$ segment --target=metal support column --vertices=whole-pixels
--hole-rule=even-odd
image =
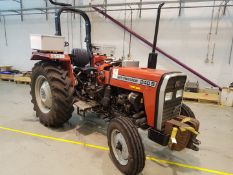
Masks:
[[[14,2],[16,2],[20,4],[20,10],[19,11],[18,10],[11,10],[11,11],[14,11],[15,13],[19,13],[21,17],[21,21],[23,21],[23,10],[25,10],[23,9],[23,0],[13,0]],[[19,12],[20,11],[20,12]]]
[[[229,0],[225,0],[224,8],[223,13],[224,16],[226,13],[227,3],[228,5]]]
[[[180,0],[179,3],[179,16],[181,16],[181,12],[182,8],[181,9],[182,4],[182,0]]]
[[[231,61],[232,57],[231,59],[232,55],[233,43],[233,38],[232,36],[232,41],[230,51],[229,60],[229,64],[231,64]]]
[[[140,0],[139,9],[139,18],[141,18],[142,14],[142,0]]]
[[[46,20],[48,20],[48,4],[47,0],[45,0],[45,5],[46,9],[45,10]]]
[[[21,21],[23,21],[23,0],[20,0],[20,11],[21,17]]]
[[[76,6],[76,2],[77,1],[73,0],[73,6]],[[73,17],[75,20],[75,14],[74,12]]]
[[[129,46],[128,59],[131,59],[131,47],[132,39],[132,35],[130,32],[129,42]],[[130,30],[132,30],[133,24],[133,10],[131,10],[130,17]],[[131,7],[130,6],[130,8],[131,8]]]
[[[104,0],[104,3],[105,13],[107,13],[107,0]]]
[[[7,47],[8,45],[7,35],[6,28],[6,21],[5,16],[3,16],[3,21],[4,29],[5,43]]]

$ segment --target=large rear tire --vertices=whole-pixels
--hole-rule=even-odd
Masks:
[[[110,150],[110,154],[116,167],[123,173],[127,175],[135,175],[141,172],[143,169],[145,165],[145,156],[144,147],[140,136],[136,127],[132,122],[132,121],[127,118],[123,117],[118,117],[111,120],[109,125],[107,134],[108,138],[108,143]]]
[[[34,65],[32,70],[31,83],[31,94],[32,98],[31,102],[33,103],[36,114],[42,124],[46,126],[53,127],[58,127],[62,125],[70,119],[72,115],[73,109],[74,111],[73,104],[73,94],[74,90],[71,81],[68,76],[67,71],[62,68],[59,64],[54,62],[40,61]]]

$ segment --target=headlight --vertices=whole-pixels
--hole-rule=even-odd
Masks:
[[[174,92],[167,92],[165,95],[165,101],[168,101],[172,99],[173,93]]]
[[[181,90],[177,90],[176,94],[176,98],[178,98],[182,97],[183,92],[182,88]]]

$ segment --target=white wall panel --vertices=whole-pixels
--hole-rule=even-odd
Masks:
[[[218,35],[213,37],[211,45],[216,44],[214,63],[205,63],[208,42],[207,37],[209,32],[211,15],[212,8],[190,9],[183,9],[181,17],[178,17],[178,9],[168,9],[162,10],[161,21],[158,42],[158,47],[170,54],[221,86],[228,86],[233,80],[233,58],[230,66],[228,63],[231,42],[233,35],[233,7],[227,8],[226,16],[221,17],[219,24]],[[6,17],[8,46],[5,46],[3,23],[0,23],[0,65],[11,65],[21,70],[30,70],[34,61],[30,61],[31,49],[30,51],[29,35],[33,33],[54,34],[54,22],[53,15],[49,15],[49,20],[45,21],[45,15],[25,15],[23,23],[20,20],[20,16]],[[123,30],[111,22],[96,13],[91,13],[92,27],[92,34],[93,42],[102,44],[113,45],[117,46],[116,57],[122,57],[123,41]],[[138,12],[134,11],[133,30],[140,34],[152,42],[155,22],[156,10],[143,11],[141,20],[138,17]],[[140,66],[146,66],[148,54],[151,50],[148,46],[133,37],[132,42],[132,49],[131,53],[133,58],[140,61]],[[166,68],[170,70],[180,70],[186,72],[189,76],[189,80],[199,80],[204,86],[208,85],[202,81],[189,73],[166,58],[160,55],[159,58],[159,68]],[[77,17],[73,24],[73,47],[80,47],[80,32],[79,17]],[[124,12],[109,12],[110,15],[123,22]],[[62,20],[63,22],[63,32],[68,41],[67,23],[66,22],[67,16],[65,13]],[[24,0],[27,8],[43,5],[36,1],[32,4],[28,0]],[[216,21],[218,8],[215,8],[215,13],[213,25],[214,32],[218,21]],[[126,33],[125,50],[127,56],[128,46],[129,34]],[[17,3],[11,3],[8,8],[6,4],[0,8],[10,9],[18,5]],[[127,15],[127,24],[129,27],[129,21],[130,15],[128,10]],[[93,3],[103,3],[103,1],[94,0]],[[72,41],[72,35],[70,30],[70,44]],[[113,1],[116,2],[125,2],[123,1]]]

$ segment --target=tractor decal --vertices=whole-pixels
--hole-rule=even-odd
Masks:
[[[138,84],[151,87],[156,87],[157,82],[154,81],[141,79],[132,77],[125,76],[121,75],[116,75],[118,76],[112,76],[113,79],[117,79],[118,80],[132,83],[137,84]]]

